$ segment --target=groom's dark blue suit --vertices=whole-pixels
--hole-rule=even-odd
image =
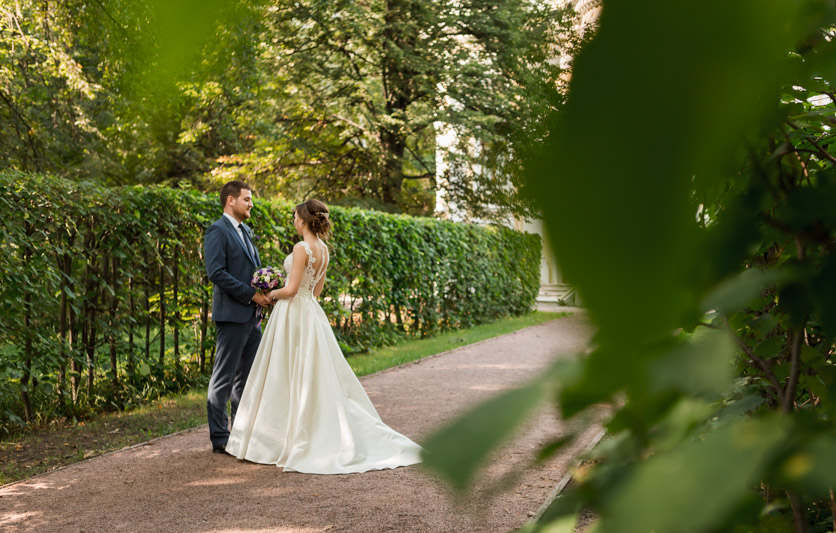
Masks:
[[[256,314],[257,304],[251,301],[257,290],[249,285],[252,275],[261,263],[249,228],[241,223],[244,241],[239,235],[232,221],[227,216],[223,216],[206,230],[204,241],[204,254],[207,273],[213,285],[213,320],[216,324],[217,338],[214,368],[208,390],[207,407],[210,436],[214,449],[225,445],[229,436],[229,427],[226,411],[226,402],[231,400],[230,412],[233,420],[261,338],[261,333]]]

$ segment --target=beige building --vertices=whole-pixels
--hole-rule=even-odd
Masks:
[[[602,9],[602,0],[571,0],[575,10],[579,15],[580,22],[583,27],[593,24],[598,20]]]
[[[549,245],[543,221],[538,219],[530,222],[518,219],[512,224],[516,230],[540,235],[543,245],[540,279],[541,288],[537,301],[539,308],[544,309],[562,305],[577,305],[581,304],[573,288],[563,277],[558,267],[553,253]],[[594,25],[599,18],[602,8],[602,0],[570,0],[578,16],[582,31]]]
[[[543,221],[539,219],[528,221],[519,219],[510,220],[508,225],[517,230],[540,235],[543,245],[540,269],[540,292],[537,299],[538,309],[549,309],[564,305],[580,305],[580,302],[572,286],[566,282],[559,270],[553,253],[549,246]],[[599,18],[602,8],[602,0],[569,0],[578,14],[579,22],[582,30],[591,27]],[[464,220],[456,206],[446,203],[440,191],[437,200],[437,215],[456,221]],[[457,140],[455,132],[438,124],[437,129],[436,142],[439,147],[448,148]],[[438,150],[436,160],[436,166],[439,182],[443,190],[444,182],[443,176],[448,166],[443,156],[443,150]],[[571,58],[560,58],[560,61],[567,61]]]

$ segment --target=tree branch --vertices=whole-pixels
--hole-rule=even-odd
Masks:
[[[7,106],[23,125],[26,129],[26,140],[27,140],[32,153],[32,157],[36,171],[40,171],[40,165],[38,159],[37,147],[34,139],[31,133],[33,129],[28,123],[19,110],[15,107],[13,102],[6,95],[1,89],[0,91],[0,98],[5,102]],[[15,126],[16,132],[17,130],[20,137],[20,130]]]
[[[804,331],[803,322],[800,327],[796,329],[794,336],[791,343],[791,370],[785,394],[782,400],[782,411],[788,413],[792,411],[794,406],[794,402],[800,370],[800,355],[801,341]]]
[[[410,147],[409,147],[408,143],[404,143],[404,146],[413,156],[421,165],[427,172],[428,174],[433,173],[433,169],[430,169],[420,156]]]
[[[787,491],[787,496],[789,497],[793,514],[795,529],[796,533],[807,533],[807,523],[804,503],[796,492]]]
[[[737,334],[730,326],[727,317],[723,317],[724,324],[727,330],[738,345],[754,364],[762,371],[764,375],[776,390],[777,398],[783,398],[784,391],[775,375],[771,370],[767,361],[757,355]]]
[[[120,24],[101,1],[102,0],[92,0],[105,14],[114,24],[119,31],[127,38],[128,34],[124,27]]]
[[[836,163],[836,157],[835,157],[825,150],[813,139],[809,136],[805,135],[805,140],[806,140],[817,149],[817,153],[832,163]],[[788,121],[787,120],[787,124],[792,128],[797,131],[801,131],[800,128]]]

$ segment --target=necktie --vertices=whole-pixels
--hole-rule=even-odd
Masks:
[[[251,256],[255,259],[255,254],[253,246],[247,234],[246,230],[243,225],[239,225],[242,235],[245,244]]]

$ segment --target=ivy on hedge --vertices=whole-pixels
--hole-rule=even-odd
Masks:
[[[0,254],[0,407],[7,422],[72,412],[79,404],[120,407],[153,394],[185,386],[211,364],[214,328],[210,326],[211,288],[203,269],[202,240],[204,229],[222,214],[217,197],[189,190],[156,187],[107,187],[3,170],[0,174],[0,239],[5,253]],[[484,227],[346,208],[332,207],[331,267],[321,301],[346,354],[389,343],[403,336],[426,336],[442,330],[466,327],[531,309],[539,288],[540,238],[501,227]],[[264,264],[279,265],[298,239],[292,226],[292,204],[257,201],[250,220]]]

